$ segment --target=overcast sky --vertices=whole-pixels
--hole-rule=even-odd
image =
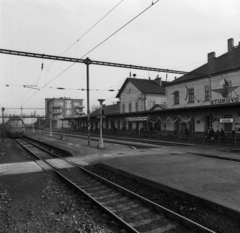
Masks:
[[[187,0],[160,0],[132,22],[86,56],[93,60],[103,61],[185,71],[190,71],[207,62],[207,53],[215,51],[218,57],[227,51],[227,39],[233,38],[236,46],[240,40],[240,0],[203,0],[199,1]],[[96,46],[152,4],[152,0],[24,0],[0,0],[0,48],[28,52],[81,58]],[[86,91],[76,90],[86,88],[86,65],[24,57],[0,54],[0,107],[11,108],[44,108],[44,98],[51,98],[66,97],[83,99],[86,113]],[[156,72],[142,71],[90,65],[90,89],[99,89],[99,91],[90,90],[90,107],[98,104],[97,98],[106,99],[105,104],[109,105],[116,100],[117,91],[121,86],[130,73],[136,73],[138,78],[153,79],[157,76]],[[81,39],[78,39],[114,7],[120,3],[113,11]],[[41,91],[22,87],[23,85],[36,85]],[[159,77],[166,81],[166,73],[159,73]],[[168,74],[168,81],[173,80],[176,75]],[[18,110],[7,110],[10,112],[18,113]],[[67,88],[59,91],[57,87]],[[105,91],[113,88],[114,92]],[[62,53],[72,45],[74,45],[64,53]],[[37,112],[43,114],[43,109]],[[40,69],[43,62],[43,70]]]

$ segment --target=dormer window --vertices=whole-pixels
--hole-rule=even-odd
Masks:
[[[129,103],[129,112],[132,112],[132,103]]]
[[[207,86],[205,86],[205,101],[209,101],[210,99],[210,88],[207,84]]]
[[[122,107],[122,112],[125,113],[125,104],[123,104]]]
[[[189,103],[194,103],[194,88],[189,88]]]
[[[179,91],[174,91],[173,95],[174,93],[174,104],[179,104]]]
[[[139,102],[137,100],[136,105],[136,112],[140,111],[139,110]]]

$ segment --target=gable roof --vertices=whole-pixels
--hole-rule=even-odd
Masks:
[[[164,104],[155,104],[149,111],[163,110],[167,109],[167,106]]]
[[[199,73],[206,74],[206,75],[200,76],[195,76],[190,73],[186,75],[182,76],[168,84],[166,85],[168,86],[183,82],[193,81],[195,79],[203,78],[207,78],[207,74],[211,74],[211,76],[219,74],[226,72],[230,72],[231,71],[240,69],[240,45],[233,47],[232,51],[230,51],[218,57],[214,57],[207,63],[203,65],[192,71],[190,72]]]
[[[103,106],[104,115],[107,114],[120,113],[120,105],[118,104],[112,104],[114,105]],[[89,115],[93,116],[97,116],[100,115],[100,109],[98,109],[94,111]]]
[[[155,80],[143,79],[130,78],[126,78],[126,79],[118,93],[116,97],[117,98],[119,98],[124,89],[128,82],[131,82],[140,92],[148,94],[165,94],[165,88],[164,86],[169,82],[164,81],[160,81],[162,82],[162,86],[158,85]]]

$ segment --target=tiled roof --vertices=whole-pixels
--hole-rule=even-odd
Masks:
[[[121,113],[120,112],[120,105],[118,104],[112,104],[114,105],[103,106],[104,115],[105,114]],[[100,109],[98,109],[94,111],[89,115],[94,116],[100,115]]]
[[[143,93],[150,94],[165,94],[165,90],[164,86],[169,82],[163,81],[162,82],[162,86],[158,85],[154,80],[145,79],[127,78],[121,88],[116,97],[117,98],[119,98],[121,93],[124,89],[127,83],[130,82],[140,91]]]
[[[226,72],[237,69],[240,69],[240,46],[237,46],[232,49],[232,51],[226,53],[218,57],[213,58],[207,63],[201,66],[196,69],[191,71],[191,72],[205,74],[210,74],[212,75]],[[196,76],[189,74],[182,76],[168,84],[167,83],[168,86],[173,85],[179,82],[184,82],[191,81],[196,78],[199,78],[199,76]],[[205,77],[207,76],[203,76],[201,77]]]

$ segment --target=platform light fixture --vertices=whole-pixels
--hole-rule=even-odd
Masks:
[[[50,105],[49,105],[51,101],[52,101],[56,98],[51,98],[53,99],[48,100],[47,104],[48,103],[49,116],[50,124],[50,129],[49,136],[52,136],[52,107],[50,112]]]
[[[1,110],[2,110],[2,142],[4,142],[4,113],[5,109],[3,106]]]
[[[106,99],[98,99],[98,100],[100,104],[100,136],[99,141],[98,148],[104,148],[104,146],[102,134],[102,120],[103,116],[102,112],[103,113],[102,109],[103,105],[102,105],[105,100]]]

